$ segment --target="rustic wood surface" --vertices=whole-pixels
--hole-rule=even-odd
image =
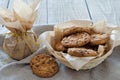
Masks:
[[[116,24],[116,18],[117,16],[115,14],[116,10],[114,9],[114,5],[112,4],[116,1],[113,2],[113,0],[86,0],[86,2],[88,6],[93,23],[94,22],[96,22],[102,20],[106,20],[110,23],[112,24]],[[119,0],[115,0],[117,1]]]
[[[86,4],[84,0],[53,0],[55,1],[51,0],[41,0],[40,6],[39,9],[39,15],[35,23],[36,24],[54,24],[62,22],[69,20],[76,19],[90,19],[89,16],[88,10],[87,9]],[[13,1],[15,0],[0,0],[0,7],[4,7],[4,6],[9,9],[12,9]],[[26,2],[33,1],[31,0],[26,0]]]
[[[111,24],[120,25],[120,8],[119,3],[120,5],[120,0],[115,0],[117,1],[111,0],[53,0],[55,1],[51,0],[41,0],[40,6],[39,9],[39,15],[35,23],[36,24],[55,24],[66,21],[76,19],[90,19],[94,22],[96,22],[100,20],[106,20]],[[4,8],[12,9],[13,1],[15,0],[0,0],[0,7],[6,7]],[[27,2],[34,1],[32,0],[24,0]]]
[[[115,0],[117,1],[111,0],[53,0],[55,1],[51,0],[41,0],[40,6],[38,11],[39,13],[39,15],[35,23],[36,24],[55,24],[66,21],[76,19],[91,19],[94,23],[101,20],[106,20],[111,24],[120,25],[120,8],[119,3],[120,5],[120,0]],[[0,0],[0,7],[4,7],[10,9],[12,9],[13,1],[15,0]],[[30,1],[34,1],[32,0],[24,0],[29,3]]]
[[[48,24],[54,24],[66,21],[73,19],[89,19],[89,15],[87,10],[86,5],[84,0],[53,0],[55,1],[51,0],[47,0],[48,2],[47,1],[48,9]]]

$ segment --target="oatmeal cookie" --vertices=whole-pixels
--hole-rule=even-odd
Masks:
[[[57,62],[53,59],[55,58],[53,58],[49,55],[47,54],[40,54],[32,58],[32,59],[30,63],[33,73],[37,75],[38,76],[46,78],[51,77],[57,73],[59,69]]]
[[[107,34],[92,34],[91,37],[90,44],[93,45],[99,45],[104,44],[109,41],[110,37],[109,39],[110,36]]]
[[[97,56],[99,54],[97,52],[91,49],[81,48],[69,48],[67,52],[69,53],[67,54],[71,54],[69,55],[79,57],[84,57]]]
[[[63,36],[68,36],[75,33],[84,32],[91,33],[92,31],[92,29],[90,28],[84,27],[86,28],[82,27],[70,27],[72,28],[67,28],[63,30]]]
[[[80,32],[82,33],[76,33],[71,35],[67,37],[64,37],[61,42],[63,46],[68,47],[79,47],[84,45],[88,43],[89,43],[90,39],[90,35],[89,34],[85,32]]]
[[[67,49],[60,43],[62,42],[58,42],[55,46],[55,50],[60,51],[66,51]]]

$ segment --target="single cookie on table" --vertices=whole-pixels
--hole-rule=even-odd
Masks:
[[[102,33],[104,34],[92,34],[91,37],[90,44],[93,45],[99,45],[104,44],[108,42],[110,38],[110,35],[108,34]]]
[[[78,47],[83,46],[88,43],[89,43],[90,39],[90,35],[89,34],[85,32],[80,32],[82,33],[76,33],[69,36],[63,38],[61,42],[63,46],[68,47]]]
[[[63,36],[68,36],[75,33],[84,32],[91,33],[92,31],[92,29],[91,28],[83,27],[69,27],[71,28],[67,28],[63,30]]]
[[[57,63],[54,59],[54,58],[49,55],[49,54],[40,54],[32,58],[30,63],[33,73],[37,75],[38,76],[45,78],[51,77],[57,73],[59,69],[59,67]]]
[[[69,55],[79,57],[84,57],[97,56],[98,55],[97,51],[91,50],[93,49],[80,48],[69,48],[67,52],[68,52]]]

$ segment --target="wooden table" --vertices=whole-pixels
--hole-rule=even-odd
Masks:
[[[66,21],[76,19],[90,19],[94,22],[96,22],[100,20],[106,19],[110,24],[120,25],[120,0],[41,0],[41,3],[39,9],[39,14],[38,18],[35,23],[36,24],[55,24]],[[13,1],[15,0],[0,0],[0,7],[5,7],[9,9],[13,8],[12,7]],[[31,0],[26,0],[26,2],[28,2]]]

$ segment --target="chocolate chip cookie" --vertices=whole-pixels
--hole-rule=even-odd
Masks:
[[[69,36],[63,38],[61,42],[63,46],[68,47],[79,47],[84,45],[88,43],[89,43],[90,39],[90,35],[89,34],[85,32],[80,32],[82,33],[76,33]]]
[[[99,45],[107,43],[109,41],[110,37],[108,34],[103,34],[105,33],[101,34],[92,34],[91,37],[90,44],[95,45]]]
[[[63,36],[68,36],[75,33],[84,32],[91,33],[92,31],[92,29],[91,28],[83,27],[70,27],[72,28],[67,28],[63,30]]]
[[[54,59],[55,58],[53,58],[48,54],[40,54],[32,58],[31,62],[30,63],[33,73],[37,75],[38,76],[45,78],[51,77],[57,73],[59,69],[59,67],[57,63]]]
[[[66,51],[67,49],[60,43],[62,42],[58,42],[55,46],[55,50],[60,51]]]
[[[84,57],[97,56],[99,54],[97,52],[91,49],[81,48],[69,48],[67,52],[68,52],[69,55],[79,57]]]

